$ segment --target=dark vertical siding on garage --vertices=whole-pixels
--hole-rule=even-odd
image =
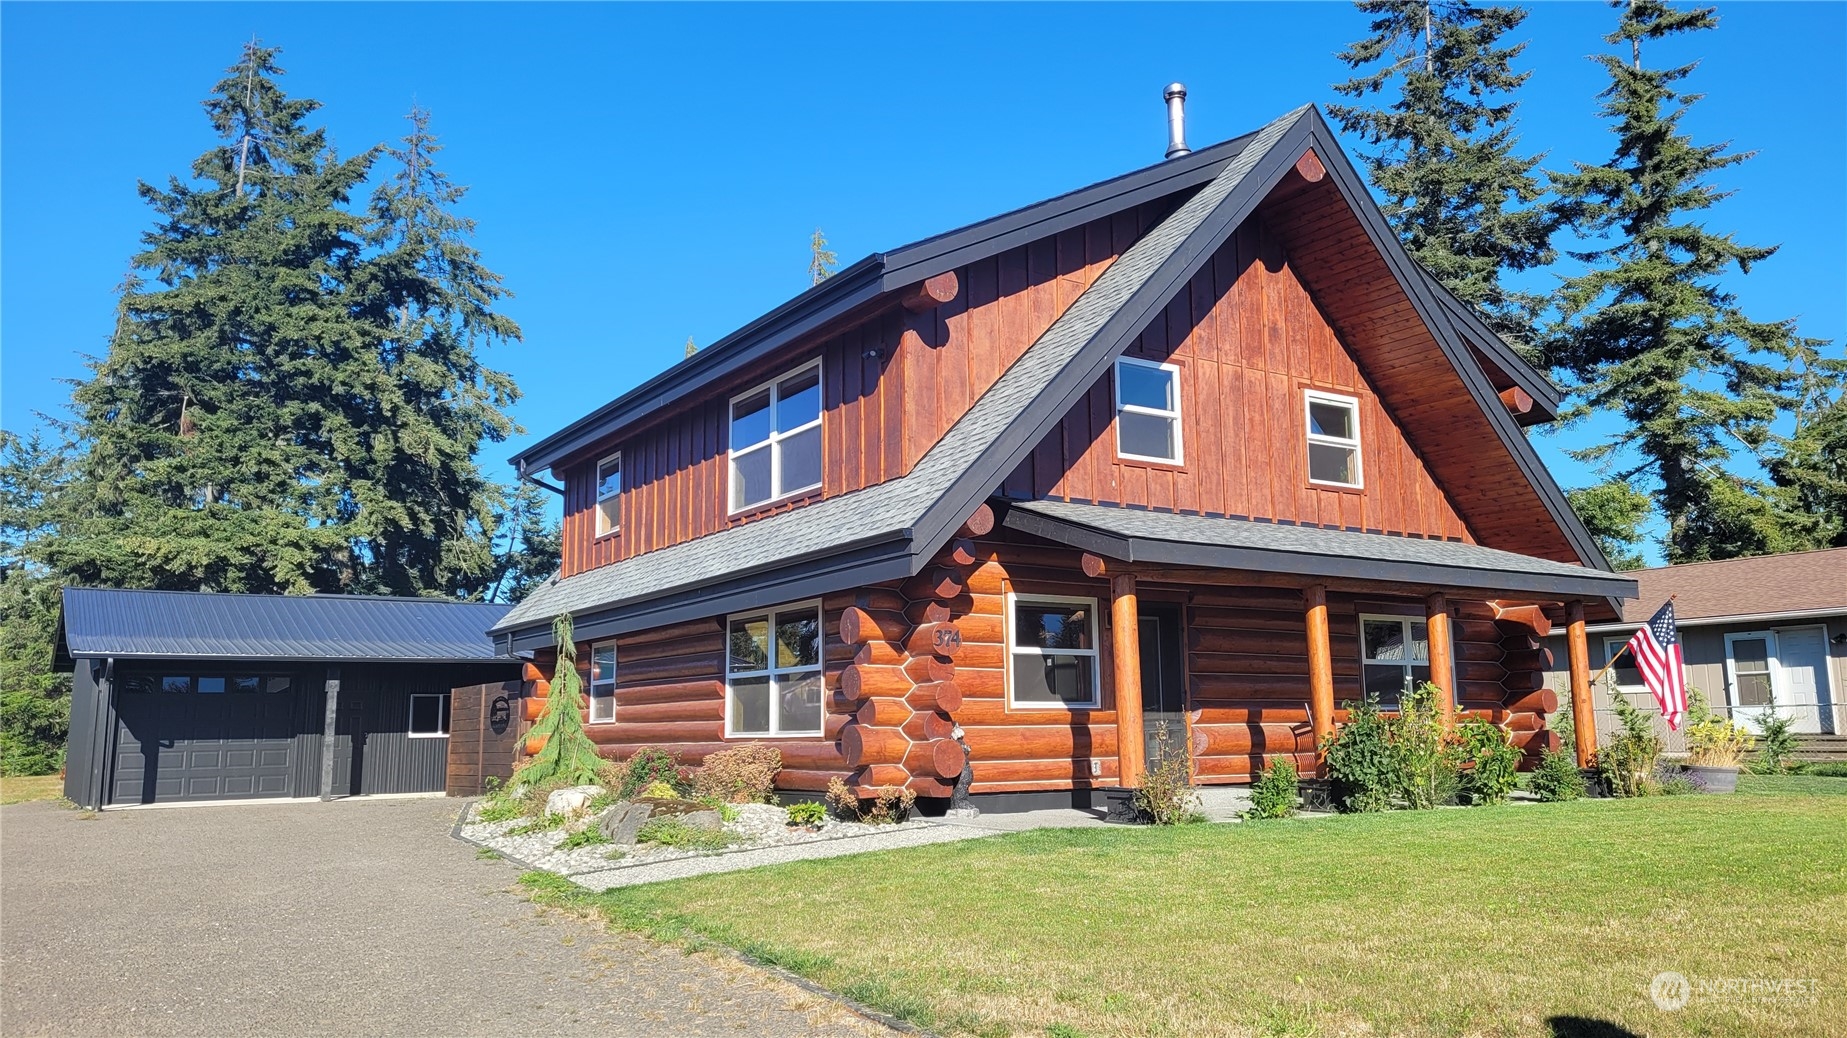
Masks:
[[[101,794],[101,761],[106,760],[109,752],[107,735],[113,727],[113,720],[106,726],[100,722],[109,714],[107,699],[107,682],[99,679],[106,667],[105,660],[78,660],[74,669],[65,766],[64,794],[72,802],[87,808],[99,806]]]
[[[411,697],[418,694],[449,695],[453,688],[508,676],[507,665],[448,665],[390,664],[342,667],[335,747],[336,794],[440,792],[445,789],[449,738],[412,738],[408,733]]]

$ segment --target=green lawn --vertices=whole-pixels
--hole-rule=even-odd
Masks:
[[[57,775],[40,776],[0,776],[0,805],[5,805],[40,800],[54,799],[62,796],[63,778]]]
[[[616,925],[664,939],[727,944],[931,1029],[981,1034],[1070,1035],[1621,1035],[1598,1022],[1649,1035],[1837,1034],[1847,1008],[1847,795],[1847,779],[1752,779],[1740,795],[1515,806],[1242,825],[1042,831],[904,851],[794,864],[593,895],[542,873],[526,877],[539,901],[593,907]],[[1813,999],[1700,998],[1674,1013],[1657,1010],[1646,993],[1652,976],[1667,969],[1698,979],[1751,978],[1815,980]]]

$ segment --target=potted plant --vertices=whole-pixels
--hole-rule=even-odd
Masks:
[[[1755,741],[1748,731],[1709,710],[1704,693],[1695,688],[1689,690],[1686,737],[1688,747],[1687,770],[1703,790],[1710,793],[1731,793],[1735,791],[1738,771],[1744,758],[1753,748]]]

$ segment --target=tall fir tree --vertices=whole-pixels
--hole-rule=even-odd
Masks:
[[[1824,356],[1828,342],[1802,338],[1797,344],[1798,375],[1791,396],[1793,429],[1788,436],[1773,437],[1773,454],[1767,465],[1781,501],[1807,547],[1847,547],[1847,359]]]
[[[324,131],[305,125],[317,103],[288,97],[278,86],[277,50],[252,41],[204,103],[220,143],[194,162],[190,182],[171,177],[165,188],[143,183],[139,193],[158,215],[125,285],[110,349],[73,393],[74,438],[83,446],[59,535],[47,548],[47,562],[78,583],[246,591],[338,590],[355,567],[346,527],[351,518],[340,461],[365,448],[363,431],[350,420],[351,403],[383,392],[375,331],[354,320],[346,290],[363,254],[363,225],[345,205],[372,165],[372,153],[341,160],[326,144]]]
[[[38,561],[45,543],[56,534],[61,489],[68,480],[68,456],[61,445],[47,444],[39,433],[23,439],[0,431],[0,775],[52,774],[62,765],[68,724],[71,675],[52,669],[60,596],[59,579]]]
[[[1612,440],[1573,454],[1614,470],[1617,480],[1648,485],[1667,526],[1664,548],[1669,563],[1734,557],[1800,547],[1760,482],[1726,471],[1741,446],[1748,457],[1761,446],[1784,398],[1793,327],[1789,321],[1751,321],[1718,282],[1726,272],[1745,273],[1775,251],[1708,231],[1699,215],[1728,194],[1711,184],[1712,175],[1750,157],[1720,144],[1696,144],[1680,125],[1699,95],[1677,89],[1696,67],[1646,68],[1643,44],[1716,27],[1711,7],[1680,11],[1658,0],[1616,0],[1620,23],[1605,41],[1630,44],[1626,54],[1597,56],[1611,80],[1600,96],[1618,141],[1608,165],[1577,164],[1573,173],[1553,175],[1565,219],[1592,247],[1573,254],[1590,269],[1563,282],[1558,298],[1560,316],[1545,343],[1550,362],[1569,379],[1574,415],[1611,411],[1625,421]]]
[[[1538,359],[1534,323],[1543,306],[1543,298],[1508,287],[1504,275],[1547,265],[1556,257],[1550,243],[1557,221],[1542,200],[1546,188],[1535,170],[1541,157],[1518,152],[1516,93],[1531,73],[1513,69],[1525,44],[1503,42],[1527,17],[1524,8],[1429,0],[1362,0],[1355,6],[1372,17],[1369,36],[1339,54],[1341,60],[1360,74],[1333,87],[1357,103],[1330,106],[1330,115],[1374,149],[1362,155],[1373,183],[1384,196],[1384,209],[1409,253],[1463,301],[1482,311],[1492,329],[1529,358]]]
[[[818,285],[832,276],[838,264],[836,253],[828,248],[828,242],[821,229],[817,227],[811,239],[811,260],[808,270],[811,280],[811,285]]]

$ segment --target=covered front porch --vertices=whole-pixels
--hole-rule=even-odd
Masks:
[[[1551,657],[1543,641],[1558,626],[1566,632],[1580,764],[1593,747],[1586,620],[1612,614],[1612,599],[1634,596],[1634,581],[1608,572],[1449,541],[1042,500],[1009,507],[1003,522],[1009,533],[1074,549],[1084,577],[1108,588],[1099,657],[1114,722],[1114,784],[1134,788],[1160,753],[1185,752],[1198,784],[1246,783],[1272,759],[1289,756],[1304,775],[1316,774],[1318,746],[1344,717],[1344,705],[1374,693],[1389,707],[1405,687],[1428,680],[1438,686],[1446,715],[1477,714],[1505,726],[1530,763],[1559,744],[1546,719],[1559,709],[1559,694],[1545,685]]]

